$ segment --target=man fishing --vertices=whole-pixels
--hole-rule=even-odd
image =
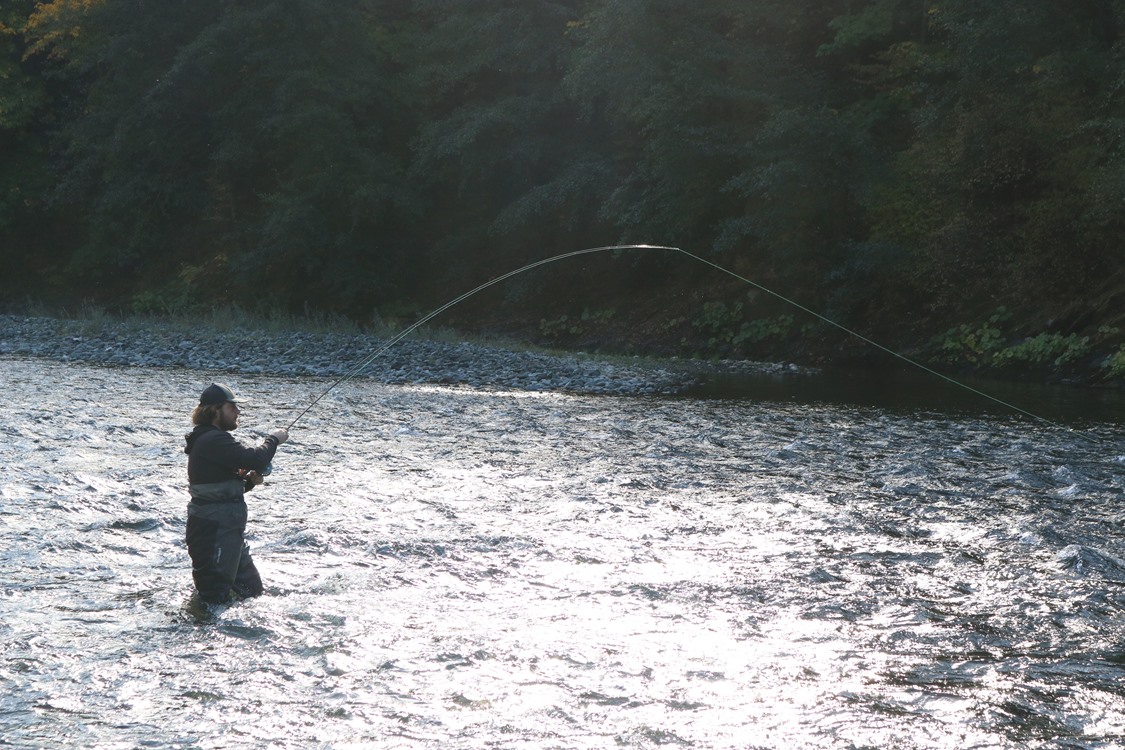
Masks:
[[[203,391],[191,417],[194,428],[186,437],[187,468],[191,501],[188,505],[186,540],[192,564],[193,581],[201,599],[209,603],[223,603],[262,595],[263,585],[244,539],[247,515],[244,493],[261,484],[278,446],[289,438],[285,428],[274,430],[258,447],[250,447],[235,440],[231,433],[238,425],[239,409],[233,391],[225,385],[213,383]]]

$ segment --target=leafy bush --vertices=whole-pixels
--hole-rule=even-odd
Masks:
[[[946,364],[990,364],[992,359],[1004,344],[1004,329],[1011,319],[1011,313],[1004,307],[999,307],[985,322],[978,324],[964,324],[948,330],[931,341],[932,359]]]
[[[1000,307],[982,323],[960,325],[935,338],[930,343],[931,360],[941,363],[959,365],[968,364],[986,368],[1027,367],[1060,371],[1094,353],[1096,343],[1104,345],[1109,337],[1116,334],[1116,330],[1104,326],[1097,332],[1096,341],[1089,336],[1044,332],[1011,344],[1014,336],[1007,330],[1013,316],[1006,308]],[[1107,359],[1106,368],[1112,367]]]
[[[731,349],[740,349],[748,345],[758,345],[770,339],[783,339],[791,333],[795,321],[791,315],[784,314],[771,318],[762,318],[751,320],[744,320],[743,305],[740,301],[729,306],[722,301],[705,303],[701,312],[692,322],[692,326],[710,335],[705,344],[705,350],[712,355]]]
[[[611,319],[617,314],[615,309],[594,310],[584,309],[581,316],[573,318],[567,315],[563,315],[553,320],[541,319],[539,327],[541,335],[549,339],[557,339],[567,335],[572,336],[580,336],[600,326]]]
[[[1110,378],[1115,379],[1121,379],[1125,380],[1125,344],[1118,351],[1106,358],[1102,366],[1107,372]]]
[[[185,288],[170,285],[158,290],[147,290],[135,294],[130,301],[131,312],[136,315],[149,316],[162,316],[183,314],[189,311],[190,301]]]
[[[1091,350],[1090,340],[1088,336],[1079,337],[1075,334],[1067,335],[1042,333],[1033,338],[996,352],[992,359],[992,364],[1001,367],[1012,364],[1026,364],[1039,365],[1050,364],[1057,369],[1074,362],[1089,354]]]
[[[773,318],[766,318],[744,322],[732,342],[736,346],[741,346],[745,344],[759,344],[771,338],[782,339],[789,335],[795,322],[791,315],[784,314]]]
[[[723,342],[730,343],[742,319],[743,306],[741,302],[737,302],[729,306],[723,301],[705,303],[699,315],[692,321],[692,325],[706,333],[711,334],[711,343]]]

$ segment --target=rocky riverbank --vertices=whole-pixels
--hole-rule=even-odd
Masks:
[[[388,340],[371,334],[235,329],[192,329],[169,322],[110,319],[78,320],[42,317],[0,316],[0,356],[24,356],[119,366],[172,367],[287,376],[343,377]],[[558,354],[514,350],[468,342],[450,343],[408,338],[395,345],[356,375],[391,383],[418,383],[463,385],[471,387],[611,395],[672,395],[695,384],[705,371],[789,372],[793,366],[750,362],[702,363],[680,361],[608,360],[581,354]]]

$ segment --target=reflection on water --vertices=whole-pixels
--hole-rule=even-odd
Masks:
[[[0,358],[9,403],[0,430],[0,742],[14,747],[297,748],[317,747],[812,748],[1118,747],[1125,739],[1125,593],[1124,442],[1119,421],[1083,416],[1082,427],[1097,443],[1017,416],[793,400],[612,399],[348,383],[331,394],[299,423],[267,486],[251,493],[251,543],[267,584],[267,596],[197,620],[189,607],[190,577],[183,545],[183,434],[194,399],[210,374],[76,366]],[[232,383],[243,398],[247,439],[283,423],[319,393],[325,383],[243,376]]]
[[[923,411],[950,414],[1030,415],[1073,427],[1089,422],[1125,422],[1125,393],[1119,389],[1021,383],[960,376],[935,375],[919,369],[874,371],[830,369],[808,373],[711,375],[687,392],[686,397],[697,399],[714,398],[812,404],[816,403],[873,406],[896,412]]]

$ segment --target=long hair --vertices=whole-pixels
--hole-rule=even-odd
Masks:
[[[196,406],[191,415],[192,423],[197,426],[204,425],[210,425],[214,423],[223,404],[209,404]]]

